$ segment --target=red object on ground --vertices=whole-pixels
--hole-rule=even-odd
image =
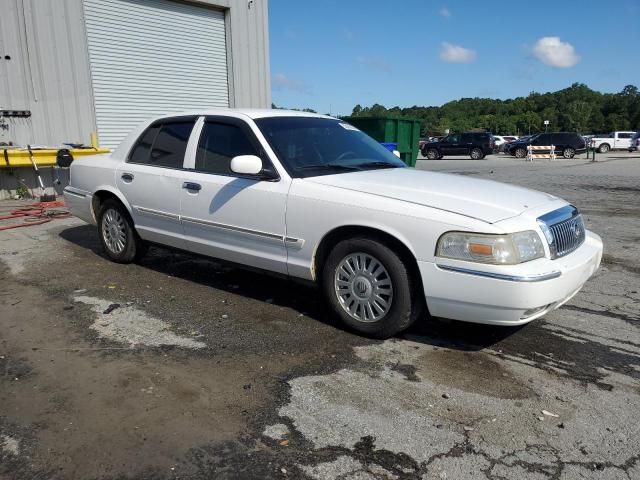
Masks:
[[[56,218],[64,218],[70,216],[69,211],[59,209],[67,207],[63,201],[54,201],[50,202],[39,202],[12,210],[6,215],[0,216],[0,221],[23,218],[23,222],[9,225],[0,226],[0,231],[42,224],[46,223]]]

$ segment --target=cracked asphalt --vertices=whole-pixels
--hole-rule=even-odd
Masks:
[[[500,180],[559,195],[582,208],[588,227],[604,237],[605,253],[600,271],[569,304],[521,328],[493,327],[427,318],[400,337],[381,342],[352,335],[334,323],[313,288],[156,247],[137,265],[117,265],[102,256],[95,229],[72,217],[0,234],[0,479],[332,479],[366,480],[371,479],[640,479],[640,155],[614,152],[593,163],[583,159],[529,162],[494,155],[482,161],[455,159],[418,162],[418,168]],[[14,203],[3,202],[0,211],[8,210]]]

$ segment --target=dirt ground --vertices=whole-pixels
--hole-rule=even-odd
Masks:
[[[117,265],[102,257],[95,229],[71,217],[42,225],[0,232],[0,479],[254,479],[277,478],[348,479],[640,479],[640,154],[611,153],[592,163],[582,159],[531,162],[495,156],[479,161],[456,159],[418,162],[418,168],[495,179],[546,191],[576,203],[584,212],[588,227],[604,237],[606,253],[600,271],[568,305],[522,328],[492,327],[428,318],[397,339],[372,341],[344,331],[332,321],[314,289],[281,279],[229,267],[204,259],[154,247],[138,265]],[[9,210],[14,202],[1,202],[0,211]]]

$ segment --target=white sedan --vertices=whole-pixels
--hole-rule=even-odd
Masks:
[[[97,226],[106,256],[119,263],[139,260],[150,244],[160,244],[316,283],[337,316],[349,327],[361,333],[382,338],[397,334],[426,314],[465,321],[501,325],[520,325],[535,319],[562,305],[578,292],[600,264],[603,246],[599,236],[585,229],[579,209],[552,195],[495,182],[408,168],[389,151],[350,124],[331,117],[278,110],[232,110],[227,109],[166,116],[150,120],[131,133],[112,154],[76,160],[71,167],[71,182],[63,194],[72,214]]]

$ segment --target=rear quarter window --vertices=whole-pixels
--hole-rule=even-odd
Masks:
[[[130,163],[137,163],[169,168],[182,168],[187,145],[195,120],[191,119],[189,120],[171,120],[157,123],[149,127],[141,136],[131,151],[128,161]]]

